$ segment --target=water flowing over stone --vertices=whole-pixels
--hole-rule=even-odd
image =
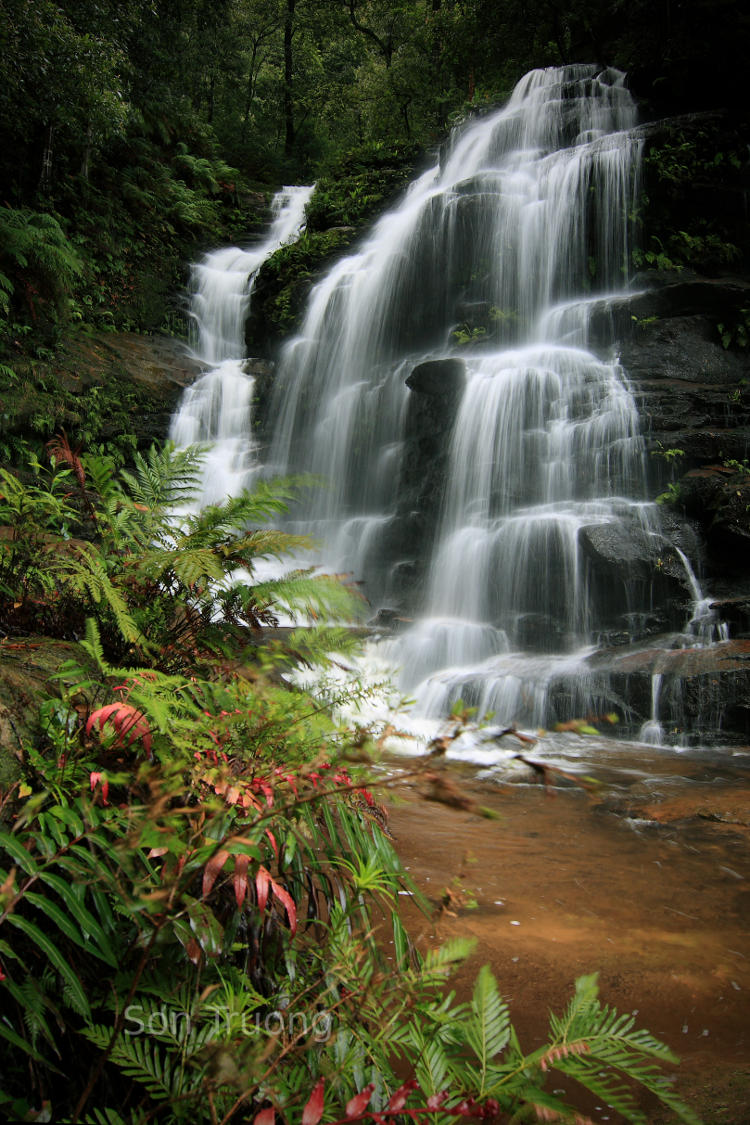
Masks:
[[[272,201],[273,220],[267,235],[261,242],[248,248],[228,247],[209,252],[193,269],[189,312],[194,336],[193,357],[206,367],[204,374],[186,391],[171,424],[170,437],[180,449],[197,442],[208,446],[200,504],[218,502],[229,496],[238,494],[250,482],[253,464],[252,407],[254,380],[245,370],[244,327],[255,277],[263,262],[281,246],[297,237],[303,225],[305,207],[313,191],[313,186],[283,188]]]
[[[455,130],[436,164],[414,182],[399,206],[381,218],[359,250],[338,261],[312,291],[301,331],[283,349],[272,393],[264,473],[312,472],[326,483],[290,520],[320,543],[320,565],[354,575],[381,621],[413,621],[379,645],[423,715],[443,716],[459,699],[506,724],[542,725],[615,711],[634,733],[657,740],[686,705],[677,682],[684,660],[662,666],[656,650],[688,649],[725,638],[684,551],[646,493],[644,448],[633,394],[604,327],[627,294],[630,221],[638,188],[641,145],[632,101],[620,72],[579,65],[530,73],[520,82],[505,107]],[[219,362],[227,336],[220,313],[210,334],[210,363]],[[195,407],[196,432],[232,400],[222,389],[220,405]],[[616,656],[635,649],[631,663]]]

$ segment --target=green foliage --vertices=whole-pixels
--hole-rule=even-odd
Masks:
[[[741,308],[732,323],[718,322],[717,327],[722,345],[726,350],[732,347],[746,349],[750,344],[750,308]]]
[[[355,233],[352,228],[334,227],[324,231],[305,231],[298,240],[279,249],[264,263],[254,286],[253,310],[250,331],[255,323],[263,337],[257,341],[259,347],[292,330],[299,317],[312,281],[332,258],[349,246]]]
[[[339,583],[298,570],[277,581],[253,582],[254,571],[259,559],[281,558],[306,546],[306,541],[286,533],[256,526],[284,510],[289,486],[262,484],[254,494],[240,496],[178,517],[176,513],[193,499],[200,477],[201,451],[150,450],[146,456],[135,453],[134,470],[115,473],[112,461],[97,455],[80,455],[64,440],[51,444],[53,467],[47,471],[35,459],[30,466],[38,483],[26,485],[7,470],[2,470],[3,518],[11,534],[0,542],[0,619],[10,628],[26,628],[29,616],[41,617],[47,630],[57,636],[76,636],[88,615],[99,619],[107,653],[114,661],[133,656],[166,669],[192,662],[204,646],[224,651],[238,642],[244,627],[276,623],[275,610],[312,618],[350,616],[356,604]],[[71,503],[71,487],[78,491],[78,508]],[[90,536],[87,542],[72,537],[76,530]]]
[[[728,202],[740,187],[746,158],[740,131],[723,124],[712,130],[696,122],[693,126],[666,125],[659,133],[659,139],[648,146],[644,159],[645,189],[637,219],[643,223],[643,247],[633,251],[633,264],[637,269],[681,270],[686,268],[711,274],[736,268],[747,252],[747,238],[743,223]],[[714,202],[706,207],[707,192]]]
[[[337,226],[361,226],[383,211],[399,192],[405,189],[413,174],[414,167],[420,155],[419,147],[413,144],[394,143],[388,144],[382,141],[360,146],[344,155],[331,172],[317,180],[315,191],[308,205],[306,214],[308,230],[321,231]]]
[[[723,466],[737,473],[746,474],[750,474],[750,463],[746,457],[741,461],[734,459],[726,459],[722,461]]]
[[[657,448],[651,452],[652,456],[658,457],[670,465],[674,465],[677,461],[685,455],[685,451],[678,448],[664,448],[662,441],[657,441]]]
[[[679,482],[669,482],[665,491],[654,498],[658,504],[677,506],[681,503],[681,492]]]
[[[451,333],[451,339],[456,345],[463,346],[475,345],[484,342],[487,335],[487,329],[483,326],[474,326],[462,325],[455,328]]]
[[[84,264],[56,218],[51,215],[26,208],[0,208],[0,344],[12,334],[14,317],[24,314],[34,319],[48,306],[54,318],[65,318],[68,310],[68,298],[82,274]]]

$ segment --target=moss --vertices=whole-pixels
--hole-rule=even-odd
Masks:
[[[38,450],[50,437],[65,430],[72,444],[91,450],[106,444],[105,452],[124,464],[138,447],[145,447],[166,435],[171,409],[190,371],[189,361],[181,356],[178,342],[123,333],[89,333],[81,331],[67,335],[58,348],[41,358],[20,357],[14,364],[14,378],[6,381],[0,392],[0,462],[15,464],[25,462],[30,447]]]
[[[80,652],[76,644],[41,637],[30,637],[19,640],[4,638],[0,643],[0,792],[20,778],[25,747],[38,737],[40,730],[39,708],[42,703],[50,698],[59,696],[59,682],[56,677],[63,662],[76,656],[80,661]]]
[[[281,339],[296,329],[307,297],[312,286],[332,260],[361,236],[370,222],[387,208],[412,179],[421,150],[415,145],[386,145],[373,144],[346,155],[334,171],[319,180],[306,211],[307,230],[297,242],[279,249],[263,266],[255,282],[251,312],[247,327],[246,339],[248,351],[255,354],[270,354]]]

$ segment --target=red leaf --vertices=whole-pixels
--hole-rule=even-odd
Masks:
[[[398,1089],[393,1093],[385,1108],[385,1112],[398,1112],[403,1108],[410,1092],[418,1087],[418,1082],[412,1078],[406,1082]]]
[[[96,789],[97,784],[101,784],[102,799],[104,805],[108,805],[108,799],[109,783],[106,774],[102,772],[92,771],[90,774],[90,788],[92,792]]]
[[[322,1116],[324,1104],[324,1080],[322,1076],[316,1084],[308,1101],[303,1110],[301,1125],[317,1125]]]
[[[0,966],[0,981],[4,981],[6,979],[6,975],[5,975],[1,965]]]
[[[268,899],[269,890],[272,882],[270,874],[265,867],[261,866],[256,874],[256,884],[258,907],[261,913],[265,911]]]
[[[271,882],[273,893],[280,902],[284,905],[289,921],[291,936],[294,937],[297,929],[297,917],[296,906],[291,896],[286,889],[274,881]]]
[[[235,856],[235,870],[233,879],[234,889],[238,908],[241,908],[247,894],[248,886],[247,873],[249,862],[249,855],[239,854]]]
[[[374,1087],[374,1083],[369,1083],[361,1092],[350,1099],[346,1106],[345,1113],[347,1120],[351,1120],[359,1116],[363,1113],[370,1101]]]
[[[121,747],[124,743],[126,734],[128,746],[140,738],[150,759],[152,755],[150,727],[144,715],[133,706],[123,702],[118,702],[96,710],[91,713],[85,727],[86,734],[90,734],[96,723],[102,731],[106,722],[110,722],[116,730],[118,736],[114,744]]]
[[[266,829],[266,834],[270,842],[274,852],[278,859],[279,853],[278,845],[274,835],[270,829]]]
[[[274,1125],[275,1121],[275,1111],[273,1107],[268,1107],[256,1114],[254,1120],[254,1125]]]
[[[202,896],[205,898],[210,892],[219,874],[229,857],[229,852],[223,849],[221,849],[213,855],[206,865],[204,872],[202,886]]]

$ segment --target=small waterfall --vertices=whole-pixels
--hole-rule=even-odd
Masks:
[[[254,381],[244,370],[244,329],[255,277],[262,264],[281,246],[297,237],[303,226],[305,208],[314,186],[283,188],[272,201],[272,222],[265,240],[248,248],[229,247],[210,252],[192,269],[190,313],[194,338],[193,355],[207,370],[184,394],[171,424],[170,437],[179,449],[198,442],[208,446],[200,504],[208,504],[238,493],[249,484],[254,446],[252,438],[252,406]]]
[[[693,604],[691,616],[687,625],[687,632],[696,638],[697,643],[707,645],[720,641],[725,641],[729,639],[729,630],[727,624],[721,621],[711,603],[711,599],[704,596],[703,591],[688,557],[679,547],[675,545],[675,550],[683,565],[691,592]]]
[[[663,745],[664,732],[659,717],[659,710],[660,698],[663,676],[656,672],[652,677],[651,704],[651,717],[642,725],[639,735],[639,739],[647,744],[659,746]]]

